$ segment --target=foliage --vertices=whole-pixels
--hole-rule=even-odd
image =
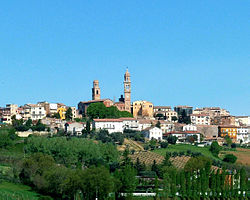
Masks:
[[[168,146],[168,142],[162,141],[160,143],[161,148],[167,148]]]
[[[145,137],[144,136],[142,132],[141,134],[141,132],[129,129],[124,129],[124,130],[123,134],[125,138],[129,138],[135,140],[135,141],[139,141],[143,142],[145,141]]]
[[[40,118],[37,123],[35,123],[37,124],[33,126],[30,128],[34,131],[45,131],[46,127],[43,123],[42,125]]]
[[[219,151],[220,153],[221,148],[218,143],[217,141],[213,141],[211,145],[210,150],[215,157],[218,157]]]
[[[74,138],[68,139],[64,137],[55,137],[51,138],[37,137],[32,137],[27,139],[27,144],[25,147],[25,152],[31,154],[29,153],[34,153],[38,152],[45,153],[53,157],[57,163],[63,164],[67,166],[75,165],[79,164],[84,166],[88,166],[102,164],[109,164],[118,161],[119,154],[114,145],[110,144],[95,143],[91,140],[82,138]]]
[[[70,106],[66,111],[65,116],[66,120],[72,120],[72,116],[73,116],[72,112],[72,108]]]
[[[227,146],[229,146],[230,147],[232,143],[232,140],[227,134],[224,138],[224,139],[226,142]]]
[[[157,121],[156,125],[155,126],[159,128],[161,128],[161,124],[160,121]]]
[[[168,136],[167,136],[166,140],[167,140],[169,144],[176,144],[177,140],[177,137],[175,136],[170,135]]]
[[[194,157],[190,158],[188,162],[186,164],[184,168],[185,171],[187,172],[191,172],[207,168],[209,172],[212,164],[211,158],[210,160],[209,158],[202,156],[198,156],[200,157]]]
[[[237,157],[235,155],[231,154],[226,154],[223,160],[225,162],[231,163],[235,163],[237,159]]]
[[[101,118],[99,119],[108,118],[114,118],[129,117],[133,117],[132,114],[126,111],[119,111],[117,107],[113,106],[109,107],[107,107],[102,103],[98,102],[100,103],[94,103],[89,105],[87,109],[87,116],[91,118],[92,119]]]
[[[196,142],[198,138],[197,135],[191,135],[187,136],[187,140],[186,138],[187,142],[192,143]]]

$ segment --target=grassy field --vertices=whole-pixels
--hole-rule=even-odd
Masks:
[[[236,163],[239,164],[250,166],[250,149],[241,148],[237,148],[236,151],[222,151],[219,156],[223,159],[223,158],[225,155],[226,154],[234,154],[237,158],[237,159]]]
[[[214,157],[210,151],[209,152],[209,147],[199,147],[187,144],[177,144],[175,145],[169,145],[168,148],[164,149],[163,148],[154,150],[153,152],[159,154],[163,156],[165,156],[166,152],[185,152],[186,154],[187,150],[189,150],[193,152],[199,152],[203,154],[204,156],[209,157],[213,159],[219,159],[215,157]]]
[[[39,199],[40,195],[37,193],[30,190],[32,189],[28,186],[23,185],[19,184],[15,184],[7,182],[1,182],[0,185],[0,199],[3,200],[7,199],[10,200],[35,200]]]

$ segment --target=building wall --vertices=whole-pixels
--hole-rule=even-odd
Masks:
[[[219,134],[221,137],[225,137],[227,134],[230,138],[235,139],[237,138],[237,127],[231,126],[227,126],[223,127],[219,127]]]
[[[153,113],[154,115],[153,108],[153,104],[151,102],[143,101],[136,101],[134,102],[133,103],[132,109],[133,111],[133,116],[136,118],[153,118]]]

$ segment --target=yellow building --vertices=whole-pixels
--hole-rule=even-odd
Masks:
[[[66,118],[65,113],[66,115],[66,108],[65,107],[61,107],[57,109],[57,113],[59,113],[60,117],[60,119],[65,120]]]
[[[153,104],[151,102],[145,101],[135,101],[132,106],[133,116],[136,118],[153,118],[154,111],[153,108]]]
[[[221,137],[225,137],[227,134],[230,138],[235,139],[237,138],[237,128],[236,126],[228,125],[221,125],[223,126],[219,126],[219,134]]]

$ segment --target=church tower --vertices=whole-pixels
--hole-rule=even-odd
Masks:
[[[100,100],[101,99],[101,95],[99,85],[99,81],[98,80],[94,80],[93,82],[92,95],[92,100]]]
[[[124,95],[125,111],[131,112],[131,86],[130,73],[128,72],[128,68],[124,76]]]

